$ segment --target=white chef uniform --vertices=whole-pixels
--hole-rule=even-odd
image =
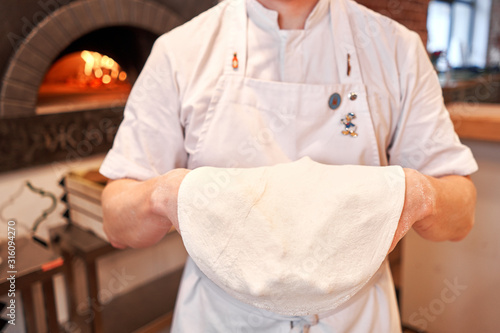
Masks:
[[[125,116],[114,143],[101,168],[102,173],[111,179],[128,178],[143,180],[160,175],[176,167],[194,168],[205,165],[224,167],[254,167],[290,161],[306,156],[324,164],[401,165],[434,176],[453,174],[466,175],[474,172],[477,167],[470,150],[460,144],[444,106],[438,81],[419,37],[398,24],[349,0],[320,0],[308,19],[304,30],[279,31],[276,13],[266,9],[255,0],[227,0],[184,25],[161,37],[156,43],[145,67],[134,87],[126,107]],[[188,259],[178,297],[173,332],[299,332],[310,326],[310,332],[399,332],[400,326],[393,285],[387,262],[364,288],[344,306],[331,312],[303,318],[276,315],[236,301],[217,287]],[[341,121],[350,113],[354,113],[357,137],[341,134],[346,127]],[[231,67],[236,57],[237,68]]]

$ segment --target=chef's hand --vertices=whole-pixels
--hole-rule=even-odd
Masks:
[[[429,180],[423,175],[416,170],[405,168],[405,199],[403,208],[399,222],[389,252],[393,250],[397,244],[405,235],[416,222],[425,218],[432,214],[433,208],[435,201],[435,194]]]
[[[411,227],[421,236],[426,239],[436,241],[442,241],[446,240],[457,241],[463,239],[471,229],[474,223],[474,213],[476,198],[476,189],[469,176],[451,175],[438,178],[424,175],[415,170],[404,168],[406,185],[404,206],[389,253],[391,252]]]
[[[112,245],[118,248],[124,248],[128,247],[139,248],[147,247],[159,241],[173,226],[178,230],[177,207],[177,197],[180,184],[189,170],[185,169],[174,169],[161,176],[144,181],[139,181],[131,179],[122,179],[111,181],[105,188],[102,195],[103,221],[104,230]]]
[[[174,169],[160,177],[151,196],[152,208],[154,213],[160,216],[163,216],[167,218],[170,224],[174,226],[176,230],[179,230],[179,224],[177,210],[177,201],[179,188],[184,178],[191,170],[186,169],[182,169]]]

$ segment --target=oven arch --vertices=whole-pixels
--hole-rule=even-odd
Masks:
[[[99,29],[118,26],[126,26],[142,29],[157,35],[160,35],[183,23],[184,19],[169,8],[151,0],[80,0],[57,9],[36,26],[23,41],[12,57],[4,75],[0,95],[0,118],[22,117],[36,115],[36,106],[39,87],[47,71],[58,56],[63,51],[76,40],[87,34]]]

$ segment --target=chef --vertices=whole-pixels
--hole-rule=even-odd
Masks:
[[[226,0],[187,23],[162,36],[156,41],[151,54],[129,97],[124,117],[113,146],[103,162],[101,173],[113,180],[106,186],[103,195],[104,228],[112,244],[119,248],[149,246],[159,241],[173,225],[177,227],[177,196],[179,187],[190,170],[200,167],[241,168],[268,166],[295,161],[305,156],[319,163],[331,165],[404,166],[407,185],[403,213],[413,211],[412,218],[401,219],[391,249],[411,226],[421,236],[432,241],[459,240],[466,236],[473,224],[475,189],[468,175],[476,171],[477,166],[469,149],[459,142],[444,105],[438,80],[418,35],[391,20],[349,0]],[[346,303],[332,311],[305,316],[287,316],[260,309],[235,299],[216,285],[188,258],[177,300],[172,332],[401,332],[399,315],[388,263],[384,262],[368,284]]]

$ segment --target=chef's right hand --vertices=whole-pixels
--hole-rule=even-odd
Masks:
[[[160,240],[173,226],[178,230],[177,205],[177,197],[180,184],[189,170],[185,169],[174,169],[161,176],[144,181],[140,181],[132,179],[120,179],[109,182],[102,193],[103,224],[104,230],[111,244],[118,248],[130,247],[135,248],[141,248],[151,246]]]

